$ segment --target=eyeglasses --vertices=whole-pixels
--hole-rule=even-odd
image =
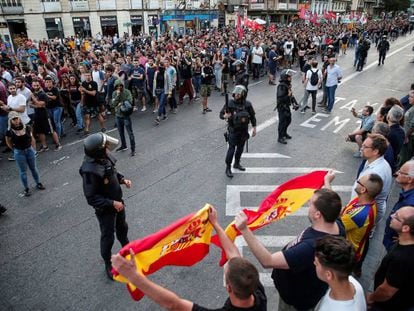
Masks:
[[[361,149],[369,149],[367,148],[371,149],[375,149],[374,148],[373,146],[367,146],[363,144],[361,145]]]
[[[363,187],[366,188],[368,188],[358,180],[356,181],[357,183],[358,184]]]
[[[392,214],[391,214],[390,218],[391,216],[391,218],[396,220],[397,221],[402,223],[404,221],[398,217],[396,213]]]
[[[411,175],[411,174],[404,172],[403,172],[400,170],[399,170],[395,173],[397,174],[406,176],[410,177],[414,177],[414,176]]]

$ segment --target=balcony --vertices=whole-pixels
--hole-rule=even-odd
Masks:
[[[61,12],[62,10],[61,6],[60,1],[58,2],[42,2],[43,10],[45,12]]]
[[[8,1],[2,0],[1,3],[2,10],[0,10],[4,14],[23,14],[24,10],[22,5],[20,1]]]
[[[97,4],[96,2],[97,8],[99,10],[116,10],[116,1],[114,0],[97,0]]]
[[[87,0],[71,0],[70,2],[71,10],[74,11],[89,11],[89,4]]]

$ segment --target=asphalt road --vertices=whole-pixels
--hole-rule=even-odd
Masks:
[[[177,115],[170,115],[168,120],[155,127],[150,109],[134,113],[133,120],[138,154],[132,158],[127,153],[117,153],[118,169],[134,182],[132,189],[124,191],[130,240],[141,238],[160,229],[177,219],[202,207],[207,202],[218,207],[220,224],[226,227],[238,210],[245,207],[255,207],[277,185],[293,177],[318,168],[332,168],[339,171],[334,182],[335,188],[341,196],[344,204],[348,202],[359,161],[351,156],[356,150],[355,144],[345,142],[344,137],[359,125],[349,110],[354,106],[358,111],[369,102],[376,110],[388,96],[401,97],[408,93],[411,82],[413,37],[407,36],[392,43],[385,65],[378,67],[375,47],[371,48],[366,67],[362,73],[356,73],[353,64],[353,50],[339,57],[338,64],[344,69],[344,78],[336,93],[337,101],[331,116],[319,112],[315,115],[294,113],[289,133],[294,137],[286,146],[276,143],[277,120],[275,111],[275,87],[268,85],[266,81],[255,82],[250,86],[249,97],[256,111],[258,123],[258,136],[249,140],[249,153],[243,157],[242,164],[248,168],[246,173],[237,173],[231,181],[224,174],[226,145],[223,138],[225,123],[217,117],[225,99],[216,92],[209,100],[213,112],[203,115],[200,102],[180,106]],[[138,303],[131,301],[124,285],[107,280],[99,252],[99,227],[92,208],[87,205],[82,193],[81,182],[78,170],[83,158],[82,142],[71,129],[66,138],[62,141],[64,148],[58,152],[49,151],[40,155],[38,161],[42,181],[47,189],[41,192],[34,190],[30,198],[23,197],[16,164],[8,161],[6,156],[0,162],[1,202],[9,209],[0,219],[0,310],[160,310],[146,297]],[[210,253],[202,262],[191,268],[167,267],[150,276],[153,280],[175,291],[181,296],[210,308],[222,306],[227,296],[223,286],[222,271],[218,266],[219,250],[211,245]],[[306,207],[295,215],[288,217],[257,232],[263,242],[272,250],[277,250],[308,225]],[[262,280],[266,287],[269,300],[269,310],[276,309],[278,297],[269,277],[269,271],[260,268]],[[299,101],[303,92],[298,73],[294,78],[294,93]],[[237,243],[244,255],[255,261],[241,239]],[[114,120],[108,119],[108,129],[112,126]],[[119,250],[120,246],[116,241],[113,251]],[[118,136],[114,129],[111,134]]]

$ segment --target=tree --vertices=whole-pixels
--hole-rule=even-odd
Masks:
[[[385,10],[386,11],[390,12],[391,11],[395,12],[406,11],[410,6],[410,0],[382,0]]]

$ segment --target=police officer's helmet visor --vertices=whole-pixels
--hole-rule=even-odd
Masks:
[[[103,146],[104,146],[109,150],[113,151],[118,144],[119,144],[119,140],[106,134],[103,134]]]

